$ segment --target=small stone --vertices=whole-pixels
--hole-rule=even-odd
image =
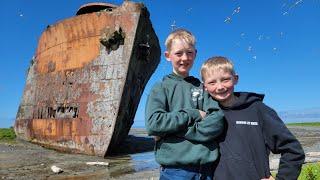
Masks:
[[[85,164],[90,165],[98,165],[105,166],[109,166],[109,163],[107,162],[88,162]]]
[[[64,171],[62,169],[56,166],[51,166],[51,169],[53,172],[59,174],[57,173],[61,173]]]
[[[320,157],[320,152],[307,152],[306,155],[312,157]]]

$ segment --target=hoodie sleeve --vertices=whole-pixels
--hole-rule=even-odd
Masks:
[[[201,119],[201,115],[197,109],[187,108],[176,111],[168,112],[168,103],[167,97],[165,93],[165,89],[160,84],[156,84],[151,91],[148,98],[146,105],[146,109],[145,113],[146,121],[145,120],[146,129],[149,135],[158,136],[162,137],[168,134],[177,133],[181,132],[186,130],[189,125],[194,123],[196,119]]]
[[[219,136],[223,131],[224,123],[223,118],[224,116],[222,110],[219,108],[218,103],[211,98],[208,93],[204,93],[203,111],[205,111],[207,115],[205,118],[196,121],[188,127],[187,131],[184,137],[188,140],[198,142],[208,142],[213,140]]]
[[[266,146],[275,154],[281,154],[280,162],[278,172],[276,178],[278,180],[286,179],[287,180],[296,180],[300,173],[302,164],[304,163],[305,155],[302,147],[299,142],[295,137],[288,129],[282,121],[274,110],[262,103],[260,109],[259,107],[259,112],[262,117],[263,130]]]

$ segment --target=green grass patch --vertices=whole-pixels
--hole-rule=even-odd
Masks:
[[[15,140],[16,136],[14,131],[12,127],[10,128],[0,128],[0,141],[11,141]]]
[[[320,162],[316,163],[313,163],[307,164],[303,166],[299,177],[298,180],[320,180]]]
[[[320,127],[320,122],[306,122],[302,123],[291,123],[285,124],[288,126],[309,126],[316,127]]]
[[[298,180],[320,180],[320,162],[316,162],[318,163],[312,163],[304,164],[302,167],[300,174],[298,178]],[[275,178],[277,173],[276,172],[272,172],[271,175]]]

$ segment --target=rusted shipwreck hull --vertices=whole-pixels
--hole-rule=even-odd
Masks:
[[[41,35],[36,52],[29,69],[23,96],[17,115],[14,127],[18,137],[51,148],[68,152],[104,156],[111,151],[116,151],[117,145],[125,139],[131,127],[138,104],[146,83],[156,68],[160,60],[160,49],[158,40],[151,23],[147,9],[142,4],[125,1],[121,6],[104,3],[92,3],[82,6],[78,11],[76,16],[66,19],[48,27]]]

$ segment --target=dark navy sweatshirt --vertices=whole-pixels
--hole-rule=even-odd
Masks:
[[[270,176],[269,161],[269,155],[270,151],[276,154],[281,154],[279,169],[276,179],[295,180],[298,178],[305,157],[304,152],[300,144],[293,134],[290,132],[274,110],[267,106],[262,102],[264,95],[254,94],[256,93],[235,93],[236,100],[231,107],[222,107],[225,116],[226,124],[226,128],[225,132],[220,138],[219,143],[221,156],[215,172],[214,179],[221,180],[256,180]]]

